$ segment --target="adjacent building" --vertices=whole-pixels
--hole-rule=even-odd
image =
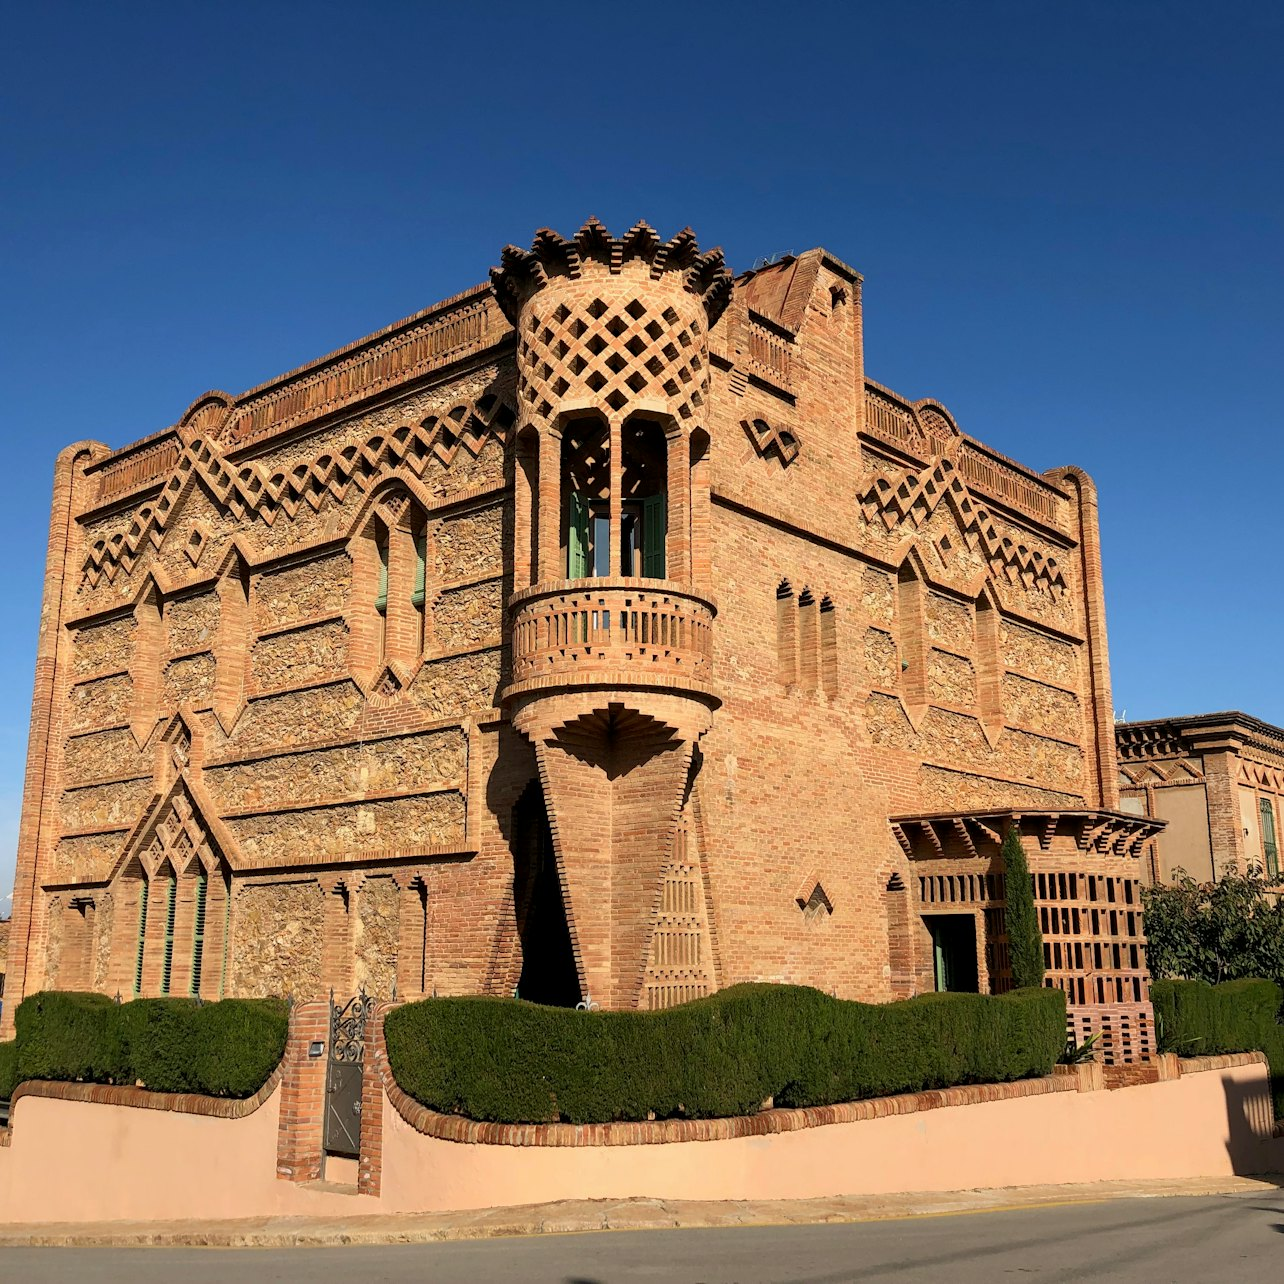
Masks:
[[[1167,822],[1161,835],[1148,845],[1147,860],[1154,881],[1171,881],[1180,870],[1203,882],[1215,881],[1229,869],[1242,873],[1255,866],[1273,882],[1280,879],[1280,837],[1284,830],[1284,730],[1238,711],[1122,723],[1116,726],[1122,807],[1133,814]]]
[[[1020,826],[1034,872],[1052,982],[1068,991],[1078,1030],[1106,1027],[1112,1057],[1144,1052],[1150,1039],[1137,855],[1161,822],[1120,809],[1094,485],[1077,466],[1031,471],[963,432],[941,401],[898,394],[865,374],[860,275],[821,248],[736,277],[687,230],[666,241],[642,223],[617,238],[592,219],[571,238],[542,230],[529,250],[508,247],[489,281],[243,395],[204,393],[172,427],[116,451],[89,440],[63,450],[57,464],[10,959],[10,999],[49,986],[131,994],[515,993],[544,1002],[661,1008],[746,979],[798,982],[874,1002],[935,988],[1001,989],[1009,985],[998,847],[1008,825]]]

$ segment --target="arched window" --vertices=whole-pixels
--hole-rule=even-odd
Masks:
[[[610,575],[610,504],[609,441],[605,425],[594,419],[582,419],[568,424],[562,438],[561,455],[562,494],[562,539],[567,579]]]
[[[660,425],[652,421],[634,419],[624,426],[622,441],[623,453],[620,542],[620,570],[622,575],[664,579],[666,572],[667,496],[667,443]]]

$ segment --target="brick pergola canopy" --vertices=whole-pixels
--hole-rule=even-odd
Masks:
[[[941,813],[889,818],[889,822],[899,844],[911,861],[964,856],[989,859],[997,855],[1003,839],[1012,823],[1017,825],[1023,839],[1035,842],[1039,851],[1051,851],[1054,839],[1070,840],[1057,845],[1062,852],[1070,845],[1079,852],[1136,856],[1142,844],[1162,831],[1166,822],[1105,810],[1058,810],[1038,811],[996,810],[965,813]]]

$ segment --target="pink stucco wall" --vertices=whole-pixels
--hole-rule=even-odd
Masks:
[[[32,1097],[17,1102],[11,1146],[0,1149],[0,1220],[8,1222],[204,1218],[464,1209],[543,1202],[563,1198],[651,1196],[696,1199],[752,1199],[939,1190],[1134,1178],[1211,1176],[1284,1169],[1284,1139],[1272,1139],[1266,1066],[1252,1063],[1114,1091],[1060,1092],[720,1141],[601,1147],[524,1147],[466,1144],[428,1138],[416,1131],[385,1101],[382,1196],[376,1199],[293,1185],[275,1178],[279,1090],[248,1118],[231,1120]]]

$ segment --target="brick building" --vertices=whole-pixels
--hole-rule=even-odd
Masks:
[[[937,987],[1000,989],[1008,983],[997,843],[1014,820],[1026,836],[1054,982],[1066,988],[1079,1018],[1144,1041],[1148,1007],[1138,899],[1139,850],[1159,824],[1119,812],[1094,485],[1078,467],[1032,473],[964,434],[937,400],[910,400],[865,377],[860,276],[819,248],[736,278],[687,231],[664,243],[643,223],[618,240],[592,220],[571,239],[540,231],[529,252],[509,247],[485,284],[243,395],[203,394],[173,427],[117,451],[86,441],[65,449],[57,465],[10,960],[12,996],[51,986],[130,994],[392,993],[514,993],[552,1002],[662,1007],[747,978],[799,982],[879,1001]]]
[[[1284,730],[1237,711],[1122,723],[1116,726],[1122,808],[1132,813],[1167,822],[1163,833],[1147,845],[1151,877],[1166,882],[1181,868],[1199,881],[1215,881],[1230,867],[1242,873],[1254,865],[1276,882],[1280,876],[1280,837],[1284,832]]]

